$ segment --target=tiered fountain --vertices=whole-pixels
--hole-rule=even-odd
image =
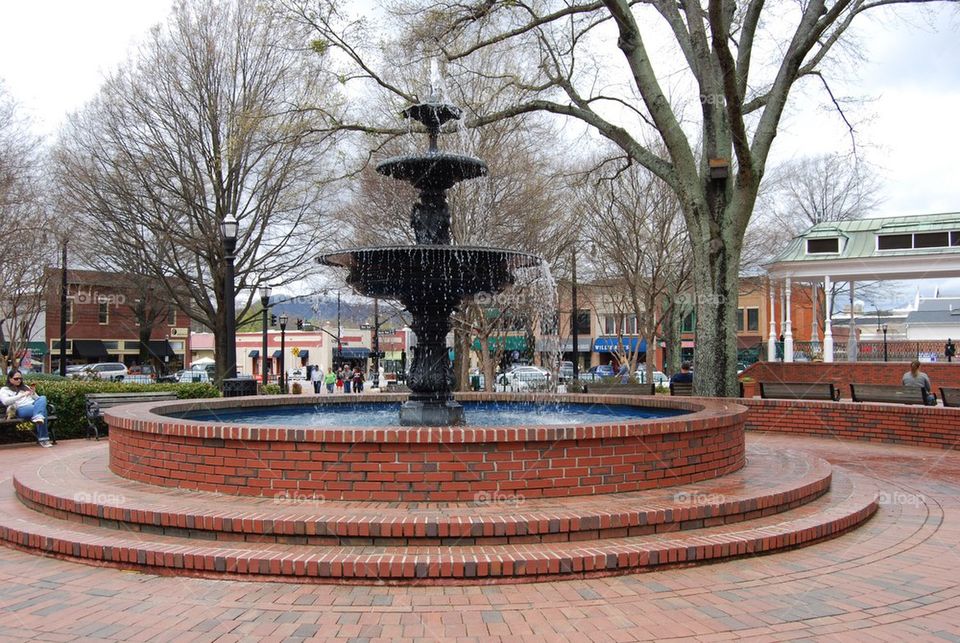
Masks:
[[[481,159],[439,152],[436,140],[444,123],[461,117],[458,107],[436,101],[428,101],[403,110],[403,116],[424,124],[429,134],[429,147],[425,154],[392,158],[378,164],[377,171],[385,176],[408,182],[420,191],[419,201],[412,208],[411,225],[415,233],[416,245],[364,248],[342,251],[317,257],[320,263],[349,269],[347,281],[360,295],[399,300],[413,317],[412,327],[418,341],[408,380],[411,395],[400,411],[400,425],[449,426],[465,423],[463,408],[452,396],[453,376],[445,341],[451,327],[451,315],[465,298],[482,292],[498,293],[514,282],[513,269],[541,265],[542,259],[534,255],[502,249],[459,246],[452,243],[446,191],[459,182],[485,175],[488,169]]]

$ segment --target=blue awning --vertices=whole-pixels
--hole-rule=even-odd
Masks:
[[[298,357],[302,360],[307,360],[309,357],[309,350],[305,350],[301,349]]]
[[[621,338],[614,336],[600,336],[595,339],[593,349],[596,352],[614,352],[618,350],[625,350],[631,352],[646,352],[647,344],[645,339],[639,339],[636,337],[625,337]]]
[[[343,347],[338,351],[335,347],[333,353],[336,358],[338,355],[344,359],[365,359],[369,357],[370,349],[363,347]]]
[[[280,359],[282,354],[282,351],[278,349],[274,351],[273,356],[274,359]]]
[[[253,358],[258,358],[260,353],[258,349],[253,349],[249,351],[248,356],[248,357]]]

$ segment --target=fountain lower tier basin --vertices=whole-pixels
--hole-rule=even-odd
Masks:
[[[104,413],[110,432],[110,468],[116,475],[154,485],[251,496],[273,496],[285,492],[312,494],[331,500],[408,502],[470,501],[482,493],[522,494],[524,498],[582,496],[660,488],[713,479],[743,467],[745,407],[725,400],[585,395],[543,396],[542,401],[587,405],[611,405],[687,411],[684,415],[662,418],[598,418],[596,422],[547,425],[364,428],[257,425],[231,421],[190,420],[167,416],[201,410],[230,412],[240,409],[365,402],[401,403],[404,395],[277,396],[148,403],[111,408]],[[469,393],[455,396],[461,402],[530,402],[530,395]]]
[[[457,302],[465,296],[486,292],[499,292],[514,282],[513,271],[520,268],[539,266],[543,259],[532,254],[496,248],[438,245],[412,245],[352,249],[320,256],[318,260],[325,265],[349,268],[348,283],[362,295],[403,300],[413,297],[429,302]]]

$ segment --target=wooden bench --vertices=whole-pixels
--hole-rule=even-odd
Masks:
[[[927,405],[926,390],[920,387],[892,385],[851,384],[851,399],[855,402],[879,402]]]
[[[670,381],[670,396],[693,396],[693,382],[674,382]]]
[[[761,398],[766,399],[832,400],[837,402],[840,398],[840,391],[831,383],[787,382],[759,382]]]
[[[589,384],[583,383],[583,393],[608,394],[639,395],[656,395],[657,387],[655,383],[643,384],[638,383],[622,384],[607,384],[603,383]]]
[[[0,418],[0,430],[13,430],[19,425],[23,423],[30,423],[33,427],[33,433],[38,442],[39,438],[36,432],[36,427],[30,420],[21,418],[7,419],[5,414],[6,410],[1,404],[0,409],[4,413]],[[55,407],[48,402],[47,408],[48,414],[46,420],[47,428],[50,439],[53,444],[57,443],[54,427],[55,422],[57,419]]]
[[[176,393],[171,391],[161,391],[159,392],[104,393],[86,394],[85,399],[87,427],[86,438],[93,437],[99,441],[99,423],[103,417],[103,409],[125,404],[158,401],[170,401],[178,399]]]
[[[945,407],[960,407],[960,388],[944,387],[940,388],[941,399]]]

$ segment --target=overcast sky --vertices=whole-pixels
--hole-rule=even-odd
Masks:
[[[834,91],[841,96],[862,96],[872,99],[850,112],[857,124],[857,142],[862,154],[881,169],[886,199],[876,216],[960,211],[960,191],[953,162],[960,147],[960,16],[955,6],[922,9],[915,6],[900,10],[901,19],[863,20],[856,33],[865,61],[841,66],[833,72]],[[95,94],[105,73],[124,61],[149,28],[164,19],[171,6],[170,0],[0,0],[0,73],[9,91],[26,109],[42,133],[53,135],[68,112],[78,109]],[[774,147],[772,162],[805,155],[849,150],[850,144],[844,125],[835,113],[822,111],[822,92],[817,94],[817,103],[806,100],[813,83],[796,89],[791,97],[794,107],[784,120]]]

